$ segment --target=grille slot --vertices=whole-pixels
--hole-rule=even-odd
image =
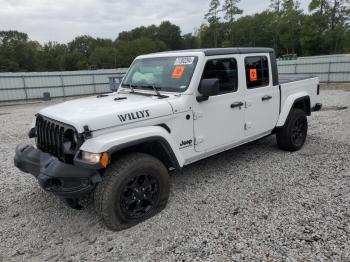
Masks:
[[[40,115],[38,115],[36,121],[36,132],[37,136],[36,139],[37,147],[44,152],[48,153],[56,157],[61,161],[69,163],[73,161],[73,157],[78,149],[78,146],[82,143],[79,140],[75,151],[73,153],[72,151],[68,152],[64,152],[64,148],[63,144],[67,139],[64,138],[66,130],[72,130],[76,134],[77,134],[76,130],[72,127],[56,121],[47,118]]]

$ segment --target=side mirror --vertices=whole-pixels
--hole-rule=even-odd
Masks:
[[[121,80],[121,77],[109,77],[109,79],[110,91],[113,92],[117,91],[121,82],[122,78]]]
[[[197,96],[197,100],[198,102],[202,102],[208,100],[210,96],[214,96],[219,94],[220,88],[220,80],[216,78],[212,78],[214,79],[202,79],[200,83],[199,90],[199,91],[201,94],[201,96]]]

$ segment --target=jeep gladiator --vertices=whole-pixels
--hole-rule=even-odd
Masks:
[[[106,226],[113,230],[121,230],[134,225],[160,212],[166,205],[169,195],[169,172],[210,156],[272,134],[276,134],[277,144],[282,150],[297,151],[303,146],[306,138],[308,125],[307,118],[314,111],[320,110],[322,105],[318,103],[319,81],[317,77],[286,75],[279,75],[274,50],[269,48],[218,48],[165,52],[139,56],[133,62],[116,92],[69,101],[51,106],[41,110],[36,116],[29,134],[30,138],[35,138],[35,146],[21,144],[17,146],[14,161],[15,165],[21,170],[34,175],[43,189],[60,197],[71,207],[80,209],[79,200],[82,196],[93,193],[96,209]]]

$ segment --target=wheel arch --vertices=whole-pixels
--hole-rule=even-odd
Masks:
[[[311,116],[311,105],[310,96],[305,92],[297,94],[293,95],[292,95],[287,98],[281,111],[281,113],[276,126],[279,127],[285,126],[284,125],[292,109],[297,108],[298,108],[304,111],[307,116]]]
[[[296,108],[298,108],[304,111],[307,116],[310,116],[311,114],[310,97],[308,96],[304,96],[295,100],[291,109]]]
[[[179,170],[184,164],[184,159],[173,138],[167,130],[167,129],[162,126],[147,126],[149,127],[144,127],[128,129],[112,133],[104,134],[97,136],[85,141],[85,143],[81,146],[80,150],[95,153],[100,153],[109,152],[112,161],[124,153],[135,152],[147,153],[157,158],[164,163],[164,165],[168,168],[172,167]]]
[[[111,161],[117,159],[118,157],[127,153],[136,152],[145,153],[153,156],[160,160],[168,169],[170,168],[181,169],[181,167],[176,156],[167,140],[163,137],[159,136],[151,136],[153,137],[148,137],[136,140],[131,141],[111,147],[108,151],[111,157]]]

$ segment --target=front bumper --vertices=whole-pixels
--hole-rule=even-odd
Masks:
[[[93,191],[98,183],[101,181],[101,177],[97,170],[87,168],[63,163],[56,158],[35,148],[30,145],[21,145],[17,145],[14,161],[15,166],[25,173],[29,173],[36,177],[41,187],[45,190],[63,198],[79,198]]]

